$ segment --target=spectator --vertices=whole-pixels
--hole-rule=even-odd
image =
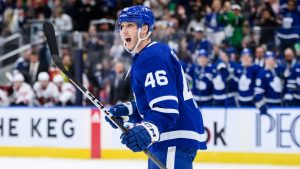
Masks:
[[[40,62],[40,60],[38,54],[34,51],[32,51],[30,57],[30,61],[29,66],[27,72],[28,70],[29,80],[29,84],[33,85],[36,82],[38,74],[41,72],[48,72],[48,64],[47,66],[44,62]]]
[[[39,18],[42,14],[45,18],[50,18],[51,16],[51,12],[52,14],[51,10],[48,5],[44,0],[34,0],[33,2],[34,12],[34,16],[35,18]]]
[[[187,30],[186,28],[187,33],[191,33],[194,29],[195,30],[196,27],[205,27],[205,19],[203,17],[201,12],[199,11],[198,10],[195,14],[195,17],[189,21],[191,22],[188,23]]]
[[[97,8],[95,0],[89,0],[87,1],[80,1],[83,2],[79,5],[78,10],[78,17],[76,21],[77,21],[77,26],[76,30],[81,31],[87,31],[89,29],[90,21],[97,18],[102,16],[97,16]]]
[[[24,81],[24,78],[22,74],[16,74],[13,78],[13,92],[11,98],[11,104],[14,105],[20,105],[33,106],[34,100],[35,95],[34,94],[33,90],[29,84]]]
[[[123,63],[119,62],[118,61],[115,65],[115,75],[112,81],[111,85],[109,99],[110,97],[110,104],[113,105],[117,104],[120,102],[125,102],[130,100],[131,94],[130,82],[129,77],[127,77],[126,71],[125,71]]]
[[[230,44],[234,47],[239,50],[241,49],[241,44],[243,37],[243,30],[244,18],[241,13],[241,8],[238,4],[234,4],[233,6],[232,4],[233,16],[232,14],[230,18],[228,18],[228,24],[230,24],[232,26],[233,30],[232,36],[228,39]]]
[[[221,2],[220,0],[213,0],[212,8],[211,8],[207,6],[206,11],[205,21],[207,29],[207,37],[210,42],[214,45],[220,45],[222,41],[223,41],[225,37],[224,28],[224,23],[220,22],[220,18]]]
[[[58,103],[59,97],[59,92],[57,87],[54,83],[50,82],[50,80],[49,76],[47,72],[40,72],[38,76],[38,81],[34,83],[33,88],[35,92],[36,96],[36,104],[40,106],[46,106],[44,107],[53,106]]]
[[[261,31],[261,35],[263,36],[260,36],[260,44],[266,44],[269,48],[273,48],[275,45],[275,31],[276,31],[279,24],[277,20],[274,16],[272,16],[269,10],[265,9],[264,9],[262,13],[262,16],[260,20],[259,21],[259,26],[260,26],[262,30]]]
[[[30,57],[32,52],[29,48],[28,50],[26,50],[22,53],[21,57],[19,57],[16,61],[14,66],[14,70],[15,70],[19,73],[20,73],[24,76],[25,80],[25,82],[29,83],[29,74],[28,69],[29,71]]]
[[[71,17],[69,15],[65,13],[64,12],[62,8],[58,8],[54,9],[54,22],[57,29],[57,31],[58,31],[63,34],[72,30],[73,28]]]
[[[280,29],[278,30],[277,35],[277,36],[280,40],[280,47],[281,51],[283,51],[288,47],[292,47],[294,43],[298,42],[297,41],[300,37],[300,13],[297,11],[296,6],[296,2],[293,0],[288,0],[287,3],[287,9],[282,11],[282,25]]]
[[[204,49],[207,50],[208,53],[211,54],[213,47],[211,43],[204,37],[204,28],[202,27],[196,27],[193,33],[194,37],[194,38],[189,41],[187,47],[190,54],[191,55],[193,55],[194,54],[196,50]],[[192,60],[196,60],[195,58]]]
[[[62,63],[66,70],[68,70],[73,76],[75,73],[74,67],[73,60],[70,54],[67,53],[63,55],[62,58]],[[64,81],[68,81],[67,79]]]
[[[56,105],[60,105],[64,106],[69,105],[73,105],[75,104],[76,92],[75,88],[72,84],[68,82],[64,82],[64,81],[63,77],[59,74],[58,74],[54,76],[53,81],[54,83],[57,87],[59,91],[58,103],[56,103]]]

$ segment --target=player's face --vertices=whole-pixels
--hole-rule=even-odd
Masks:
[[[208,59],[206,57],[202,56],[201,55],[198,59],[198,61],[199,65],[204,66],[206,66],[208,62]]]
[[[265,58],[265,64],[267,68],[272,69],[275,67],[275,62],[276,64],[275,59],[271,58],[267,58],[266,60]]]
[[[136,44],[138,40],[138,28],[136,24],[132,22],[122,22],[120,26],[120,34],[121,38],[125,44],[128,49],[129,50],[133,50],[136,45]]]
[[[50,81],[44,80],[42,81],[40,81],[41,86],[44,90],[48,85],[48,82]]]
[[[243,65],[246,66],[250,66],[252,62],[252,60],[251,56],[248,55],[244,55],[241,59]]]
[[[22,81],[15,81],[13,87],[14,90],[18,90],[20,87],[22,83]]]

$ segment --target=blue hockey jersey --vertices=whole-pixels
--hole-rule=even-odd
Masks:
[[[282,101],[283,83],[281,79],[282,73],[283,73],[281,68],[277,66],[277,68],[271,70],[263,69],[259,72],[256,80],[255,93],[255,103],[256,107],[260,108],[262,106],[266,104],[269,105],[280,105]]]
[[[235,100],[237,93],[237,81],[234,77],[234,71],[237,65],[233,62],[231,62],[227,64],[219,60],[213,67],[213,76],[212,80],[214,88],[213,95],[215,105],[220,106],[236,106],[236,102]]]
[[[209,65],[205,67],[203,67],[199,65],[195,65],[193,70],[191,73],[191,75],[193,80],[193,84],[192,93],[194,94],[194,98],[197,102],[197,103],[205,106],[205,104],[201,104],[201,102],[205,103],[206,102],[212,102],[213,98],[213,92],[212,73],[212,67]]]
[[[295,105],[292,103],[298,103],[300,100],[300,65],[295,59],[292,63],[290,70],[290,74],[289,72],[288,74],[285,86],[286,90],[285,95],[284,97],[285,101],[289,101],[293,104],[289,104],[291,105]]]
[[[169,146],[176,146],[200,149],[206,149],[206,137],[204,133],[204,129],[201,112],[198,108],[188,87],[184,72],[178,59],[173,51],[166,45],[156,42],[151,42],[137,54],[134,55],[131,71],[131,80],[132,90],[134,94],[138,111],[143,117],[143,121],[147,121],[156,125],[160,133],[160,137],[159,141],[151,145],[151,150],[155,151],[160,150]]]
[[[238,84],[238,99],[240,102],[241,103],[248,103],[248,105],[254,105],[253,99],[254,101],[254,96],[255,80],[259,71],[262,69],[260,66],[254,64],[252,65],[247,67],[243,67],[242,65],[237,66],[237,67],[235,71],[235,77],[237,78]]]

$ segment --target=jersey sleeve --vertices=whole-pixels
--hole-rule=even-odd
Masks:
[[[262,107],[265,103],[264,97],[265,93],[266,83],[264,79],[265,75],[264,77],[264,72],[263,70],[259,72],[255,82],[254,94],[255,96],[255,104],[257,108],[258,108]]]
[[[157,57],[153,56],[148,58],[146,62],[143,62],[140,66],[138,77],[139,78],[144,90],[146,99],[147,99],[149,108],[147,113],[145,113],[144,117],[144,121],[150,121],[154,123],[158,128],[160,132],[165,131],[168,127],[172,127],[176,122],[179,116],[178,105],[177,90],[176,85],[175,70],[171,63],[161,57]]]

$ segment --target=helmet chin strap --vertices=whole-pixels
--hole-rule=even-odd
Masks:
[[[146,37],[144,38],[140,38],[141,28],[139,28],[138,31],[138,40],[133,50],[129,50],[126,45],[126,40],[121,36],[122,41],[123,39],[123,45],[126,50],[127,51],[132,54],[135,54],[136,52],[137,47],[138,47],[141,42],[141,41],[145,40],[149,37],[152,32],[149,31]]]

